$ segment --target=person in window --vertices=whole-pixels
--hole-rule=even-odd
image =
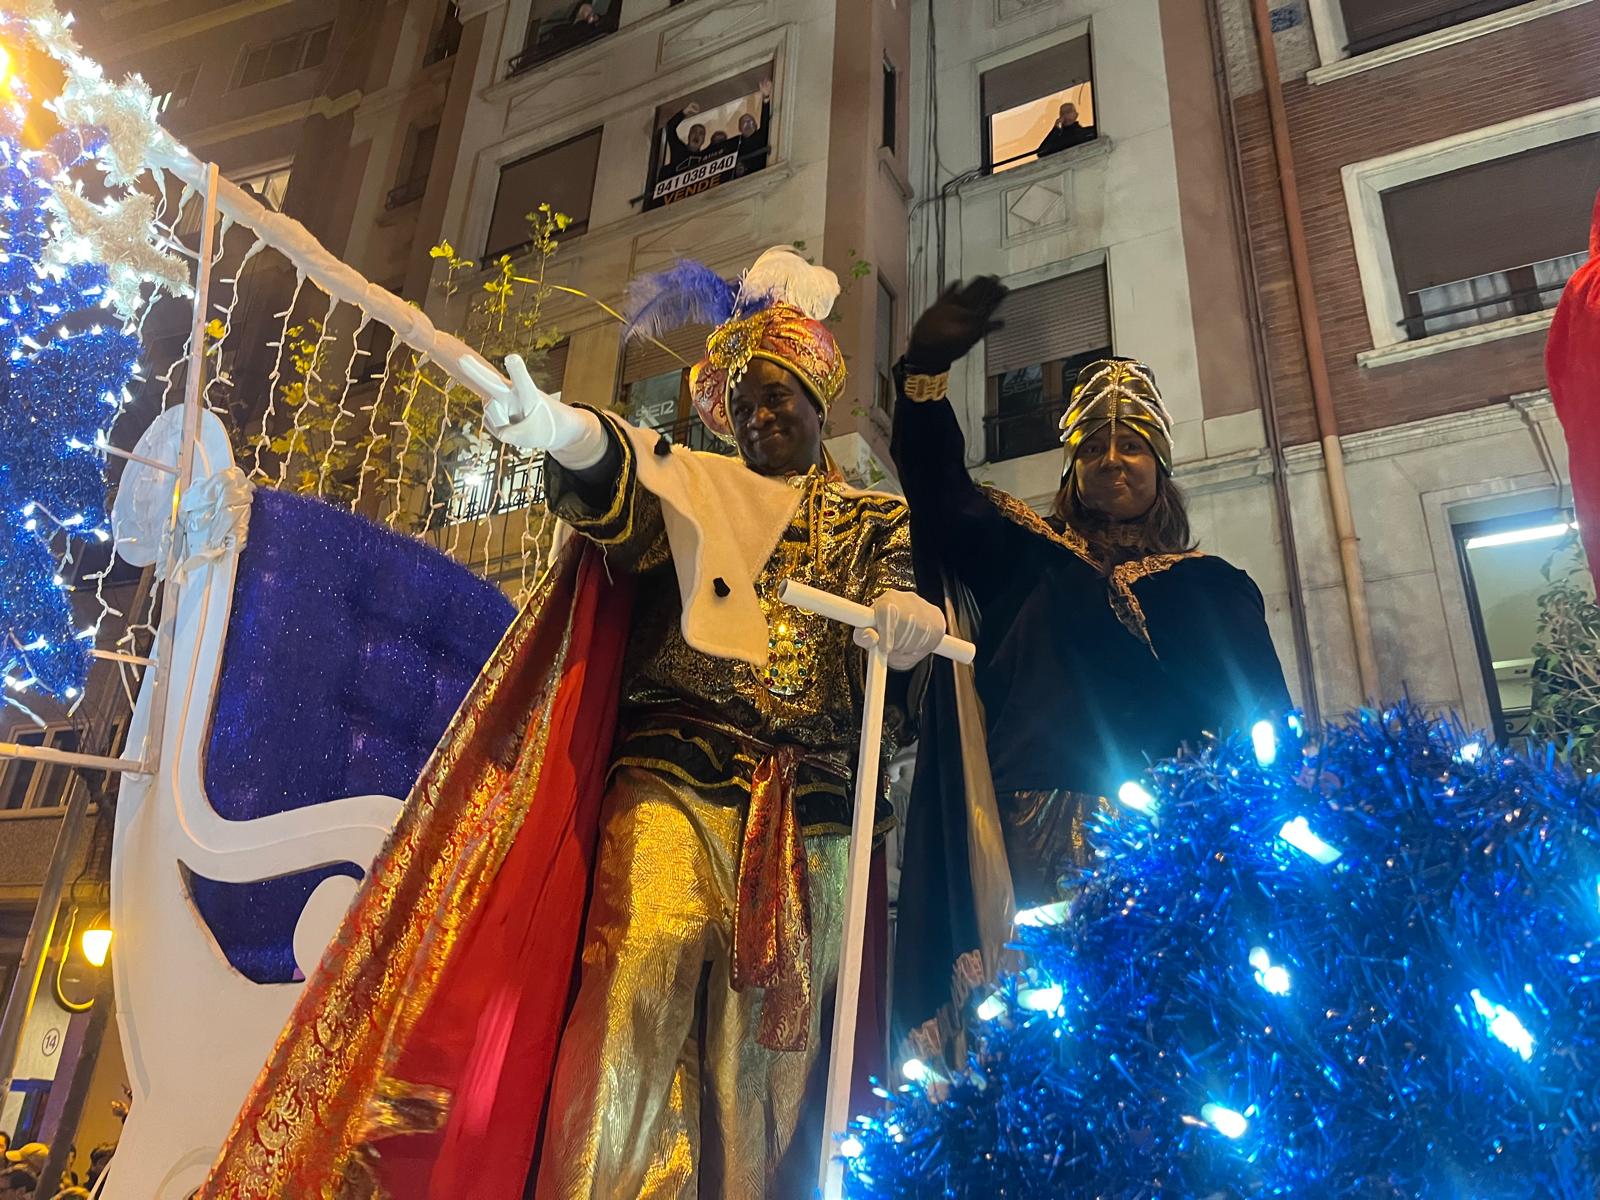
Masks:
[[[1096,127],[1080,125],[1078,110],[1072,102],[1065,102],[1060,106],[1058,118],[1036,150],[1037,157],[1043,158],[1086,143],[1095,139],[1097,135]]]
[[[993,974],[1014,911],[1060,899],[1063,879],[1089,863],[1086,822],[1102,801],[1153,761],[1285,709],[1290,701],[1258,588],[1244,571],[1194,548],[1182,495],[1172,479],[1172,423],[1150,367],[1125,357],[1098,360],[1082,367],[1061,424],[1065,458],[1058,494],[1046,518],[1012,496],[972,481],[962,431],[946,394],[950,367],[1001,322],[992,319],[1007,290],[991,277],[948,290],[918,321],[895,374],[898,390],[891,450],[910,508],[919,590],[929,599],[949,599],[962,634],[978,644],[973,674],[959,678],[935,663],[924,708],[902,870],[900,911],[917,913],[918,937],[899,940],[894,978],[895,1026],[921,1054],[937,1054],[962,1024],[950,991],[953,961],[969,983]]]
[[[739,120],[739,130],[738,149],[740,157],[736,174],[742,177],[763,169],[768,162],[773,86],[772,79],[766,79],[759,85],[762,98],[761,115],[759,121],[751,114],[743,113]]]
[[[702,112],[698,102],[691,102],[667,121],[664,131],[668,152],[668,166],[674,170],[685,169],[694,165],[707,143],[708,134],[705,124],[697,123],[691,126],[686,137],[679,135],[682,122]]]

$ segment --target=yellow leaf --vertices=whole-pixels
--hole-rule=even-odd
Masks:
[[[433,258],[454,258],[455,254],[453,246],[448,241],[444,241],[430,248],[429,255]]]
[[[226,327],[223,321],[218,318],[213,318],[207,323],[205,331],[208,336],[214,339],[220,339],[224,337],[226,332]]]

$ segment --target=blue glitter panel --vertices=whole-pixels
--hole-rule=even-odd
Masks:
[[[240,561],[206,761],[206,785],[212,807],[227,819],[247,820],[359,794],[406,796],[444,729],[515,613],[503,593],[434,549],[316,500],[261,488],[254,496],[248,542]],[[291,982],[297,977],[292,948],[293,929],[308,896],[322,880],[334,875],[361,877],[364,864],[335,866],[244,886],[189,877],[196,906],[231,965],[257,983]]]

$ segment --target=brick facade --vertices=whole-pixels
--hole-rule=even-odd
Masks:
[[[1360,367],[1356,355],[1373,348],[1341,176],[1341,167],[1594,96],[1600,79],[1600,10],[1600,5],[1587,5],[1316,86],[1299,79],[1285,83],[1285,95],[1329,374],[1341,433],[1353,433],[1468,409],[1543,387],[1543,331],[1386,366]],[[1314,442],[1316,433],[1264,96],[1260,91],[1234,98],[1234,115],[1270,370],[1285,443]]]

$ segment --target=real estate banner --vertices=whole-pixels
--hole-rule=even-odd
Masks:
[[[659,182],[652,191],[652,199],[668,203],[707,190],[723,181],[723,177],[735,169],[738,162],[738,152],[731,152],[718,158],[709,160]]]

